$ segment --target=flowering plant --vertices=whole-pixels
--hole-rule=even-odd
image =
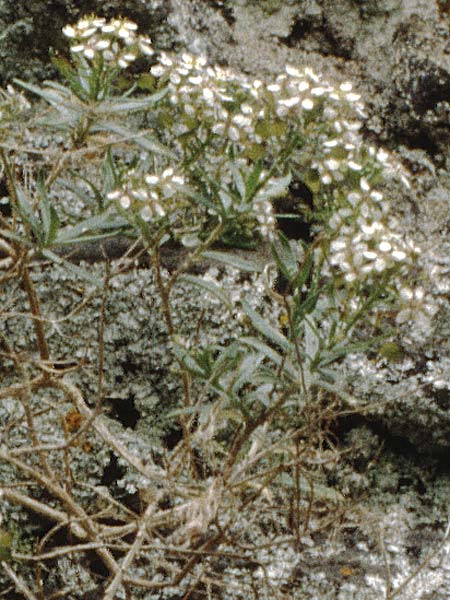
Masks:
[[[340,385],[337,364],[347,353],[368,350],[394,314],[400,324],[420,313],[428,319],[434,310],[421,287],[415,285],[419,247],[401,232],[386,196],[386,182],[408,186],[408,175],[389,153],[366,144],[359,130],[366,109],[348,81],[331,85],[309,68],[289,66],[273,82],[256,79],[208,64],[207,57],[154,51],[149,37],[138,35],[136,25],[124,18],[110,20],[89,16],[63,29],[71,44],[71,61],[54,58],[67,83],[46,82],[43,87],[17,82],[50,104],[49,114],[28,124],[22,138],[42,143],[41,163],[32,165],[27,187],[16,178],[22,156],[8,151],[19,143],[1,144],[0,155],[8,187],[11,215],[0,216],[3,283],[16,282],[6,306],[28,302],[29,312],[21,311],[31,327],[14,329],[7,314],[4,318],[14,340],[0,332],[2,351],[12,372],[0,398],[8,400],[0,456],[4,497],[12,506],[25,506],[56,525],[43,535],[36,563],[64,557],[57,570],[65,582],[65,563],[75,566],[84,591],[97,585],[96,572],[61,546],[48,554],[42,550],[55,531],[65,527],[88,565],[94,551],[108,576],[103,598],[144,597],[148,590],[188,597],[197,586],[210,584],[209,568],[218,567],[219,546],[256,553],[280,535],[280,522],[290,513],[286,527],[297,548],[308,526],[315,496],[339,511],[346,502],[340,492],[329,487],[321,465],[338,457],[322,449],[335,447],[322,426],[351,397]],[[103,244],[99,248],[106,265],[103,275],[69,261],[78,245],[130,238],[129,252],[137,251],[149,258],[152,272],[150,283],[133,273],[126,254],[113,264]],[[311,230],[310,239],[289,240],[278,229],[277,199],[289,196],[296,181],[311,191],[312,204],[299,200],[292,217],[301,216]],[[129,376],[125,396],[139,396],[141,426],[131,432],[105,413],[105,406]],[[58,319],[44,301],[54,288],[39,289],[39,272],[45,272],[64,268],[62,303],[72,306]],[[142,384],[129,354],[141,342],[146,349],[145,360],[174,380],[163,398],[153,399],[161,381],[146,374]],[[118,83],[119,74],[142,55],[154,60],[142,87],[131,85],[125,91]],[[86,342],[71,323],[95,298],[99,301],[92,322],[98,323],[95,342]],[[127,345],[126,368],[110,366],[106,350],[118,327],[111,315],[127,329],[110,354]],[[130,285],[136,313],[110,299],[127,277],[135,279]],[[39,490],[33,498],[14,490],[25,481]],[[269,515],[257,533],[246,526],[259,514]],[[271,258],[259,262],[250,249],[271,248]],[[180,251],[174,264],[166,264],[164,252],[175,247]],[[137,318],[139,341],[126,337]],[[195,290],[200,290],[200,309],[189,304]],[[204,327],[211,312],[219,327]],[[112,484],[106,473],[109,460],[116,478]],[[154,422],[162,419],[167,429],[156,433]],[[39,595],[47,593],[39,576]],[[164,356],[152,357],[163,344]],[[162,341],[153,342],[162,327]],[[145,419],[151,405],[151,425]],[[149,322],[158,309],[161,317]],[[243,257],[235,248],[248,249]]]

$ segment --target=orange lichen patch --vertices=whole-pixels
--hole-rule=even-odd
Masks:
[[[66,414],[64,419],[66,430],[70,433],[77,431],[80,427],[84,419],[84,418],[75,408],[71,408]]]

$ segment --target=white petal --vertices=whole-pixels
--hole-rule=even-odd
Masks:
[[[312,110],[314,107],[314,103],[311,99],[307,98],[302,101],[301,105],[304,110]]]

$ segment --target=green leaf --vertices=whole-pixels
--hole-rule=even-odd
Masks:
[[[39,245],[44,245],[45,235],[43,226],[34,213],[33,209],[21,188],[17,185],[16,190],[16,195],[18,203],[18,209],[23,221],[31,227],[33,234],[34,234]]]
[[[54,82],[45,82],[47,87],[43,88],[22,81],[14,78],[15,83],[20,86],[44,99],[47,103],[54,107],[60,112],[64,112],[64,110],[70,115],[72,119],[76,116],[80,117],[88,111],[88,107],[78,101],[75,102],[76,98],[71,93],[70,89]]]
[[[246,314],[249,318],[254,328],[258,331],[271,342],[282,348],[284,350],[288,352],[292,351],[292,346],[285,336],[283,335],[256,312],[251,307],[246,301],[243,301],[243,308]]]
[[[128,222],[121,218],[114,215],[104,213],[87,219],[86,219],[73,226],[67,226],[60,230],[56,239],[55,242],[60,245],[78,242],[79,241],[87,240],[90,232],[106,230],[110,230],[108,234],[103,234],[99,237],[95,235],[95,240],[110,235],[114,235],[118,230],[128,225]]]
[[[138,88],[141,89],[150,91],[154,89],[156,84],[156,80],[154,76],[153,76],[149,73],[144,73],[139,76],[137,83]]]
[[[236,395],[243,386],[248,383],[254,383],[255,379],[255,374],[258,370],[261,363],[264,359],[264,354],[259,354],[251,353],[244,357],[238,369],[236,379],[232,387],[232,392]]]
[[[264,265],[244,259],[233,253],[214,251],[206,251],[201,254],[203,258],[216,261],[222,264],[225,264],[240,270],[248,272],[262,272],[264,269]]]
[[[203,379],[207,377],[207,374],[197,361],[188,351],[188,350],[181,345],[174,342],[174,352],[176,357],[181,364],[193,375],[199,377]]]
[[[43,177],[38,177],[37,187],[40,198],[40,202],[39,206],[44,230],[44,246],[48,246],[52,244],[56,238],[60,225],[60,221],[55,208],[50,203],[44,184]]]
[[[378,349],[378,354],[384,358],[391,362],[397,363],[402,361],[405,356],[405,352],[403,348],[397,343],[393,341],[388,341],[381,345]]]
[[[107,149],[102,167],[102,174],[103,186],[105,193],[106,193],[114,189],[117,185],[119,176],[116,167],[113,157],[112,152],[110,147]]]
[[[274,259],[278,268],[287,280],[291,284],[298,272],[298,262],[296,257],[293,252],[288,239],[282,232],[278,232],[278,244],[272,243],[271,248]]]
[[[219,196],[225,215],[229,212],[233,205],[233,199],[231,195],[224,190],[219,190]]]
[[[365,341],[353,343],[349,343],[347,342],[337,345],[327,352],[324,352],[321,358],[319,365],[321,367],[326,366],[351,353],[364,352],[371,348],[386,337],[385,335],[380,335]]]
[[[42,255],[52,261],[58,264],[63,265],[66,270],[70,272],[96,286],[102,283],[101,281],[86,270],[73,264],[69,261],[59,256],[53,252],[48,249],[42,249]]]
[[[267,184],[268,185],[263,186],[259,193],[258,198],[263,199],[271,199],[287,195],[287,189],[291,181],[291,174],[289,173],[284,177],[278,178]]]
[[[0,232],[1,236],[6,237],[4,238],[10,239],[19,243],[20,244],[25,246],[29,248],[32,248],[33,244],[29,240],[24,237],[20,235],[4,229],[0,229]]]
[[[302,292],[303,287],[307,282],[310,276],[314,263],[314,256],[313,252],[309,252],[301,268],[297,270],[297,273],[294,278],[292,285],[293,289]]]
[[[310,363],[314,361],[320,349],[320,342],[321,338],[318,329],[311,315],[311,317],[304,319],[305,350],[306,355],[309,359]]]
[[[254,195],[260,186],[261,183],[260,178],[261,173],[263,169],[263,161],[258,159],[246,181],[246,188],[245,201],[248,202]]]
[[[115,123],[104,121],[96,122],[92,129],[94,131],[108,131],[116,134],[123,138],[123,141],[129,141],[134,143],[138,146],[150,152],[167,156],[176,161],[177,159],[176,155],[168,148],[156,139],[147,134],[143,134],[139,132],[135,132],[124,127],[120,126]]]
[[[231,170],[234,184],[236,188],[239,193],[241,200],[246,201],[246,186],[242,175],[235,162],[231,162]]]
[[[240,343],[248,346],[262,353],[278,367],[282,365],[284,370],[292,379],[297,380],[298,378],[298,372],[287,358],[281,355],[275,350],[257,338],[249,336],[240,339]]]
[[[233,304],[230,297],[226,291],[213,282],[203,279],[203,278],[188,274],[183,274],[177,279],[190,284],[200,289],[209,293],[219,299],[222,303],[226,305],[229,310],[232,310]]]
[[[72,83],[73,79],[78,75],[76,71],[71,64],[67,59],[60,56],[55,55],[55,53],[51,51],[50,58],[52,63],[63,76],[66,79]]]
[[[165,88],[149,96],[143,98],[127,99],[126,100],[120,99],[114,99],[107,102],[102,102],[98,108],[99,112],[112,114],[123,113],[128,113],[133,111],[146,109],[151,107],[164,97],[168,93],[168,88]]]

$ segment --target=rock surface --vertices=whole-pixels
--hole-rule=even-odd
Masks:
[[[120,12],[131,18],[154,38],[156,46],[207,53],[210,60],[256,76],[274,76],[283,70],[285,63],[310,66],[332,81],[351,80],[364,97],[369,110],[364,135],[396,152],[412,173],[412,190],[404,198],[393,193],[403,228],[415,235],[424,250],[419,264],[431,275],[426,292],[433,295],[440,309],[427,330],[405,323],[395,341],[402,347],[402,359],[395,363],[386,359],[350,357],[343,366],[343,376],[352,384],[356,400],[371,405],[360,420],[343,420],[336,425],[338,442],[352,454],[347,463],[329,477],[350,495],[361,499],[354,514],[355,529],[347,512],[347,524],[337,531],[335,543],[318,535],[303,540],[300,555],[284,552],[275,553],[272,560],[281,568],[272,576],[282,598],[332,600],[394,598],[393,592],[423,563],[427,565],[395,597],[405,600],[443,600],[450,597],[450,542],[442,543],[450,490],[450,237],[450,176],[450,52],[448,3],[429,0],[188,0],[105,2],[35,1],[19,6],[11,0],[0,1],[0,21],[4,33],[0,41],[1,77],[5,83],[14,76],[42,78],[52,72],[46,59],[47,45],[62,49],[61,26],[89,10],[107,16]],[[139,369],[130,344],[121,369]],[[44,18],[50,11],[55,17],[49,25]],[[385,591],[390,576],[393,589]],[[437,550],[441,550],[427,562],[427,557]]]

